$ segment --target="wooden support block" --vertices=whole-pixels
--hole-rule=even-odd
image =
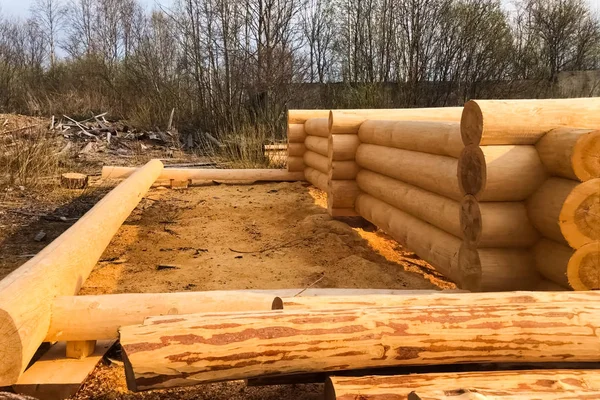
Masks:
[[[61,187],[69,189],[84,189],[88,184],[88,176],[84,174],[78,173],[65,173],[61,175]]]
[[[191,179],[189,180],[182,180],[170,179],[170,188],[173,189],[187,189],[188,187],[191,183]]]
[[[96,340],[87,340],[83,341],[68,341],[66,344],[66,358],[81,359],[88,357],[94,353],[96,345]]]
[[[18,382],[11,387],[17,393],[34,397],[40,400],[59,400],[68,398],[75,394],[105,354],[115,342],[114,340],[99,341],[94,352],[89,357],[81,359],[65,358],[66,342],[57,342],[19,378]]]

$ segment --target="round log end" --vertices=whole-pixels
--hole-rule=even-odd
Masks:
[[[483,133],[483,115],[480,107],[475,101],[471,100],[466,103],[463,110],[461,120],[461,135],[463,142],[466,146],[474,144],[475,145],[480,145]]]
[[[559,220],[560,229],[564,237],[572,248],[578,249],[586,244],[600,239],[600,178],[596,178],[588,181],[576,186],[566,199],[560,213]]]
[[[487,176],[487,168],[484,153],[478,145],[468,145],[462,151],[458,161],[457,175],[460,189],[464,195],[468,195],[479,196],[483,191],[485,189]]]
[[[479,204],[475,197],[471,195],[467,195],[461,200],[460,215],[460,225],[463,237],[468,243],[474,246],[480,241],[482,230],[482,218]]]
[[[328,130],[331,134],[334,121],[333,111],[331,111],[329,112],[328,123]]]
[[[478,251],[475,247],[465,242],[464,241],[459,250],[458,261],[460,272],[459,276],[461,277],[458,282],[455,282],[459,288],[471,291],[481,291],[482,270],[481,267],[481,262]]]
[[[84,189],[88,184],[88,176],[84,174],[78,173],[65,173],[61,175],[61,187],[69,189]]]
[[[567,276],[570,286],[575,290],[600,290],[600,242],[595,241],[587,244],[578,249],[570,259],[567,268]]]
[[[577,141],[573,149],[572,160],[573,171],[578,179],[583,182],[600,177],[600,157],[597,156],[600,154],[600,131],[595,131],[584,135]]]
[[[0,370],[0,387],[12,385],[17,382],[23,368],[23,346],[19,335],[19,331],[12,317],[5,311],[0,309],[0,360],[2,360],[2,370]]]
[[[284,309],[283,302],[282,298],[278,297],[275,297],[272,304],[272,310],[282,310]]]

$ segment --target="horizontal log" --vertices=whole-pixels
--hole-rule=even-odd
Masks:
[[[0,387],[16,383],[19,377],[44,339],[50,325],[52,300],[59,295],[75,295],[84,283],[114,235],[160,174],[164,166],[159,160],[153,160],[137,170],[127,179],[110,192],[72,226],[30,260],[0,281],[0,362]]]
[[[549,131],[560,126],[571,126],[581,128],[600,129],[600,98],[578,98],[574,99],[509,100],[471,100],[465,104],[461,120],[461,134],[465,145],[533,145]]]
[[[481,276],[480,271],[469,271],[465,273],[459,267],[459,250],[461,246],[460,239],[442,230],[367,194],[360,194],[356,201],[356,210],[362,217],[376,225],[405,247],[414,252],[421,258],[430,264],[442,274],[457,284],[460,288],[468,290],[479,287]]]
[[[473,388],[452,389],[429,391],[418,389],[409,394],[408,400],[521,400],[525,399],[548,400],[572,400],[595,399],[600,397],[600,390],[596,391],[592,390],[582,389],[567,390],[560,388],[555,388],[553,392],[530,392],[519,389],[511,390],[497,389],[491,390],[485,389]]]
[[[528,248],[534,245],[540,238],[539,234],[529,220],[526,206],[521,202],[479,202],[473,195],[466,195],[460,203],[460,225],[463,238],[472,245],[482,248],[491,247],[523,247]]]
[[[327,193],[328,187],[328,180],[327,175],[313,168],[307,167],[304,171],[304,173],[306,180],[316,187],[323,191]]]
[[[411,294],[415,294],[419,293],[424,294],[434,293],[439,293],[439,290],[409,290],[387,289],[368,289],[346,288],[294,288],[290,289],[270,289],[266,290],[262,289],[248,289],[241,291],[243,292],[263,294],[267,294],[273,297],[296,297],[339,296],[354,296],[377,295],[390,295]],[[443,293],[453,292],[460,293],[467,292],[460,290],[454,289],[452,290],[444,290]]]
[[[329,113],[329,126],[331,134],[358,134],[360,126],[367,120],[426,121],[459,121],[462,113],[462,107],[445,107],[441,108],[383,109],[334,110]]]
[[[317,118],[328,118],[329,114],[329,110],[317,109],[299,109],[295,110],[288,110],[287,117],[287,124],[304,124],[308,119]]]
[[[450,373],[412,374],[392,376],[336,377],[331,377],[326,381],[325,392],[325,400],[353,400],[357,399],[366,400],[407,400],[410,393],[415,390],[442,390],[450,388],[472,387],[503,390],[520,390],[538,393],[546,393],[555,391],[560,388],[569,389],[600,389],[600,374],[598,370],[590,369],[585,370],[567,369],[552,370],[493,371]]]
[[[355,161],[333,161],[329,160],[329,172],[328,172],[330,180],[351,180],[355,179],[357,175],[361,168]]]
[[[594,241],[584,245],[575,251],[568,264],[567,271],[568,282],[571,287],[576,290],[600,290],[600,242]]]
[[[355,160],[357,150],[360,143],[358,135],[334,134],[329,136],[328,156],[331,161],[351,161]]]
[[[541,160],[551,175],[574,180],[585,181],[600,177],[600,166],[597,155],[600,154],[600,130],[565,128],[554,129],[546,134],[537,142],[536,147]]]
[[[302,157],[306,151],[306,146],[302,143],[289,143],[288,146],[287,150],[287,154],[288,156],[297,157]]]
[[[449,233],[460,238],[462,234],[459,218],[460,206],[459,202],[375,172],[363,169],[358,173],[356,180],[360,189],[364,192],[398,209]]]
[[[65,341],[79,341],[109,339],[118,339],[118,329],[123,326],[143,323],[144,319],[151,316],[166,315],[175,315],[206,312],[229,312],[269,310],[273,302],[274,296],[266,293],[262,294],[243,291],[207,291],[205,292],[113,294],[80,296],[61,296],[56,298],[52,305],[52,316],[49,328],[45,338],[44,342]]]
[[[534,146],[481,146],[471,145],[464,148],[458,162],[458,177],[460,188],[463,194],[474,195],[479,201],[521,201],[527,199],[547,178],[547,173]]]
[[[327,199],[328,209],[354,209],[356,198],[359,193],[358,184],[353,180],[328,180],[328,189],[327,191],[328,195]]]
[[[562,178],[548,178],[527,201],[526,204],[529,218],[534,227],[545,237],[553,240],[558,243],[566,245],[568,243],[561,232],[560,221],[560,213],[568,196],[575,188],[578,184],[578,182]]]
[[[316,153],[312,151],[306,151],[303,157],[306,166],[317,170],[327,175],[329,170],[328,165],[328,160],[326,156]]]
[[[174,180],[178,181],[199,180],[215,180],[224,181],[228,180],[239,181],[245,180],[250,181],[293,181],[304,180],[302,173],[296,173],[281,169],[232,169],[170,168],[165,168],[156,180]],[[123,179],[129,177],[140,168],[105,166],[102,169],[102,179]]]
[[[460,123],[452,121],[393,121],[369,120],[360,125],[359,134],[360,142],[365,143],[414,151],[458,158],[464,146],[460,132]]]
[[[416,306],[317,311],[273,311],[265,313],[244,313],[208,318],[202,314],[146,319],[145,324],[123,327],[120,331],[120,340],[125,356],[125,367],[128,385],[132,391],[194,385],[205,382],[251,378],[265,376],[405,365],[506,362],[548,362],[568,360],[572,362],[597,362],[600,358],[600,342],[595,332],[600,326],[600,306],[586,301],[554,304],[517,304],[490,306],[475,305],[446,307]]]
[[[328,118],[311,118],[305,122],[305,131],[308,136],[316,136],[324,138],[328,138],[329,135]]]
[[[588,243],[600,240],[600,177],[587,181],[576,186],[567,197],[561,210],[559,215],[560,227],[562,234],[572,248],[577,249]]]
[[[304,143],[307,136],[304,127],[304,123],[300,123],[296,124],[288,124],[287,129],[288,143]]]
[[[288,310],[316,310],[351,309],[379,307],[428,306],[447,306],[490,305],[525,304],[539,303],[544,304],[567,303],[575,301],[587,301],[594,302],[600,300],[600,293],[590,292],[577,293],[570,291],[548,292],[525,291],[519,292],[467,293],[439,291],[407,291],[407,293],[398,293],[393,295],[371,294],[366,294],[362,296],[345,296],[281,297],[275,297],[272,304],[272,309],[277,310],[281,309]]]
[[[503,291],[526,290],[533,290],[539,285],[541,278],[534,265],[533,257],[529,251],[525,249],[509,248],[473,248],[465,243],[460,249],[459,254],[459,265],[462,271],[480,271],[481,277],[478,287],[471,287],[470,290],[477,291]]]
[[[460,190],[457,175],[458,161],[454,158],[375,145],[369,144],[361,144],[357,151],[356,161],[361,167],[396,179],[449,198],[460,201],[463,196]]]
[[[532,248],[532,252],[536,268],[541,275],[547,279],[565,288],[571,288],[568,282],[567,272],[569,261],[574,252],[571,248],[563,244],[549,239],[543,238]]]
[[[326,157],[328,156],[328,139],[323,137],[313,136],[307,136],[305,143],[306,149],[313,152],[317,153]]]
[[[288,156],[287,161],[287,168],[288,172],[293,173],[295,173],[302,172],[306,166],[305,166],[303,158],[303,156]]]

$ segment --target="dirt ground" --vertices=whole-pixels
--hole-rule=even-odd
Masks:
[[[80,294],[106,294],[110,293],[299,288],[363,288],[418,289],[453,288],[453,284],[436,274],[429,265],[360,218],[335,220],[327,216],[325,194],[304,182],[226,185],[213,183],[181,190],[173,190],[162,187],[153,187],[117,233],[81,290]],[[82,191],[58,189],[55,181],[33,191],[17,187],[4,187],[0,193],[0,279],[17,268],[63,232],[99,200],[111,188],[94,178],[92,187]],[[322,385],[299,385],[247,388],[243,382],[221,383],[182,389],[131,394],[126,388],[123,369],[117,353],[97,368],[74,399],[251,399],[287,399],[310,400],[322,398]],[[41,231],[46,235],[40,240],[34,240]]]

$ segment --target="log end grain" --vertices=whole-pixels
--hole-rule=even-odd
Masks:
[[[568,196],[560,212],[559,221],[560,229],[564,237],[572,248],[577,249],[590,242],[600,240],[600,178],[596,178],[588,181],[576,186]]]
[[[481,148],[477,145],[469,145],[464,148],[458,161],[457,175],[460,189],[463,194],[469,194],[476,197],[482,193],[486,186],[487,174],[487,167],[485,157]]]
[[[458,259],[458,263],[461,273],[462,278],[460,282],[455,282],[459,288],[471,291],[480,291],[481,289],[482,274],[481,261],[477,249],[464,241],[459,250]]]
[[[478,104],[474,101],[470,101],[466,103],[462,112],[461,123],[461,135],[464,145],[480,145],[483,133],[483,114]]]
[[[596,178],[600,178],[600,131],[595,131],[586,134],[579,138],[574,147],[571,161],[572,161],[573,172],[574,172],[578,179],[584,182]]]
[[[83,189],[87,187],[88,183],[88,176],[84,174],[78,173],[65,173],[61,175],[61,187],[69,189]]]
[[[587,244],[578,249],[573,255],[569,261],[567,269],[567,276],[570,286],[575,290],[600,290],[600,242],[595,241]]]
[[[460,225],[464,240],[474,246],[480,241],[482,230],[482,216],[478,201],[476,199],[473,195],[466,195],[461,202],[460,213]]]
[[[2,374],[0,377],[0,386],[7,386],[16,383],[22,371],[27,366],[23,364],[24,353],[23,355],[23,345],[20,338],[18,330],[14,320],[9,313],[0,308],[0,360],[2,360]]]

